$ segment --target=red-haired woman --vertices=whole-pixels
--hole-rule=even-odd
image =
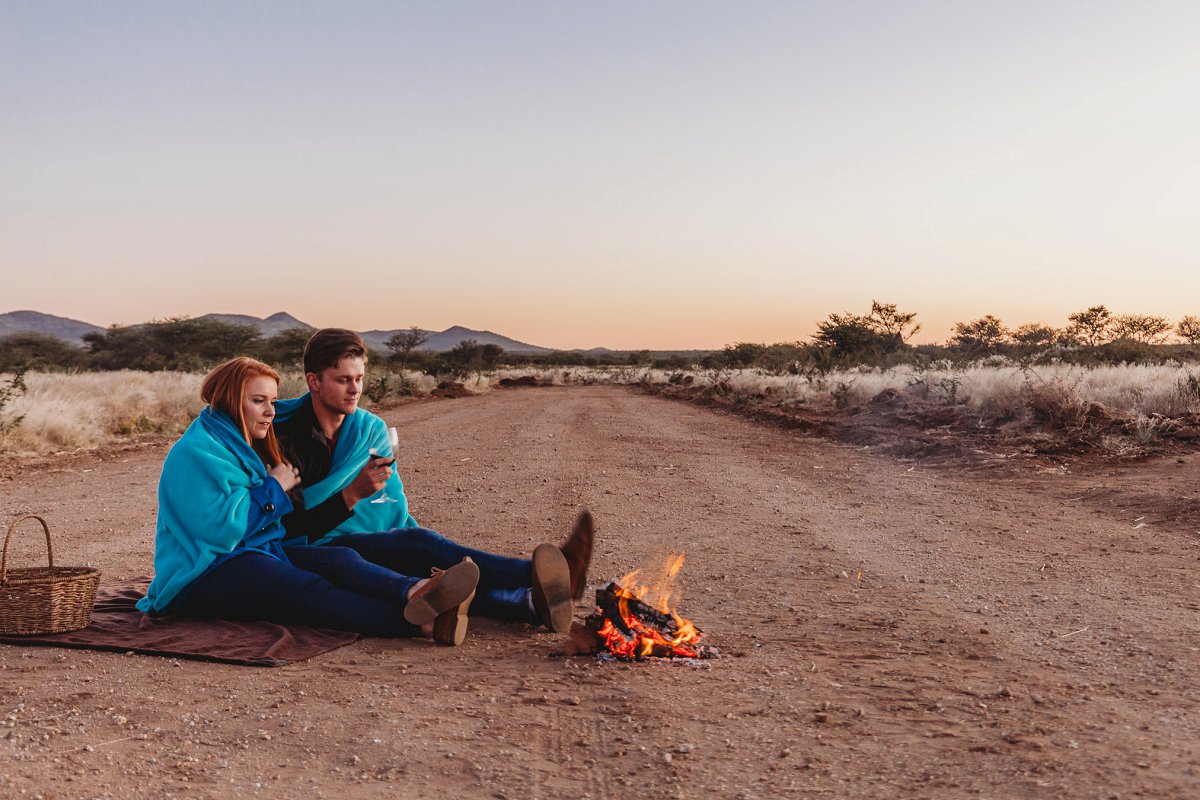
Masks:
[[[429,636],[444,644],[460,645],[466,633],[467,610],[478,580],[478,566],[467,559],[427,580],[403,575],[371,563],[348,548],[326,548],[296,548],[283,549],[280,543],[285,534],[280,518],[293,509],[287,492],[298,484],[298,473],[282,456],[272,426],[280,376],[266,364],[242,356],[220,365],[203,380],[200,397],[209,404],[167,454],[158,488],[159,509],[155,545],[155,577],[138,608],[150,613],[302,623],[378,636]]]

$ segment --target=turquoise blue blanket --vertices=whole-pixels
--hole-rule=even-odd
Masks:
[[[355,412],[346,416],[340,429],[332,458],[332,465],[329,473],[325,478],[303,490],[306,508],[313,508],[350,483],[371,457],[369,450],[376,447],[378,453],[388,453],[391,449],[387,440],[387,427],[384,421],[365,409],[358,408]],[[315,543],[324,544],[343,534],[380,532],[396,528],[419,527],[411,515],[398,470],[394,468],[383,491],[398,503],[370,503],[378,494],[355,504],[352,516]],[[309,394],[300,397],[276,401],[276,419],[282,422],[289,418],[309,400]],[[305,544],[304,536],[287,543]]]
[[[268,479],[265,467],[226,414],[206,407],[167,453],[158,485],[158,513],[154,554],[155,578],[137,608],[145,612],[164,612],[173,600],[210,566],[237,548],[250,548],[280,557],[279,543],[285,530],[278,520],[247,536],[252,504],[250,492]]]

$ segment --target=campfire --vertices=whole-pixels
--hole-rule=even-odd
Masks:
[[[702,643],[703,633],[690,621],[675,612],[674,581],[684,561],[684,554],[673,554],[666,562],[656,582],[650,588],[637,582],[642,571],[636,570],[598,590],[596,594],[596,611],[587,617],[582,624],[576,623],[572,631],[573,651],[595,653],[626,661],[653,658],[710,658],[719,655],[717,649]]]

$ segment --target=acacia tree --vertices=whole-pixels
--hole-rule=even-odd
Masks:
[[[429,333],[416,326],[412,326],[408,330],[395,333],[386,340],[385,344],[393,353],[401,368],[405,369],[413,351],[419,348],[428,341]]]
[[[465,377],[471,373],[479,374],[495,368],[506,353],[501,346],[492,343],[482,344],[471,338],[458,343],[454,348],[444,354],[439,365],[440,371],[447,372],[457,377]]]
[[[1010,333],[1011,340],[1023,349],[1032,351],[1045,349],[1054,345],[1059,339],[1061,335],[1060,331],[1052,327],[1039,322],[1040,323],[1025,323]]]
[[[1116,316],[1113,320],[1112,331],[1118,339],[1122,338],[1149,344],[1158,344],[1164,342],[1171,329],[1170,323],[1166,318],[1152,315],[1130,314]]]
[[[916,313],[899,312],[895,304],[883,304],[873,300],[871,312],[863,317],[849,312],[842,314],[830,314],[825,321],[817,323],[817,332],[812,339],[831,362],[864,361],[878,358],[907,346],[905,341],[920,330],[920,325],[915,323]]]
[[[955,323],[955,335],[950,338],[949,346],[971,357],[983,356],[995,353],[1010,339],[1010,332],[999,319],[992,315],[987,316],[968,323]]]
[[[880,333],[893,338],[895,342],[895,349],[907,342],[910,338],[921,330],[921,324],[915,324],[916,312],[898,312],[896,304],[883,304],[873,300],[872,309],[867,318],[872,326]]]
[[[813,337],[814,342],[829,350],[834,359],[846,359],[881,354],[887,339],[875,329],[868,317],[856,315],[849,312],[840,315],[831,313],[826,320],[817,324],[817,332]]]
[[[1174,332],[1181,338],[1193,345],[1200,344],[1200,317],[1188,315],[1182,318],[1174,328]]]
[[[1068,319],[1071,324],[1067,328],[1068,335],[1077,341],[1090,346],[1095,346],[1109,340],[1113,321],[1112,315],[1104,305],[1098,305],[1069,315]]]

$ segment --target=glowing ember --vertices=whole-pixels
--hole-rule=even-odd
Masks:
[[[703,633],[691,622],[674,611],[674,581],[683,563],[683,554],[677,554],[668,559],[654,585],[647,587],[636,582],[640,571],[635,571],[597,591],[597,611],[588,617],[578,636],[585,643],[589,638],[594,647],[580,646],[581,651],[598,649],[622,660],[641,660],[647,658],[709,658],[718,654],[716,649],[702,643]]]

